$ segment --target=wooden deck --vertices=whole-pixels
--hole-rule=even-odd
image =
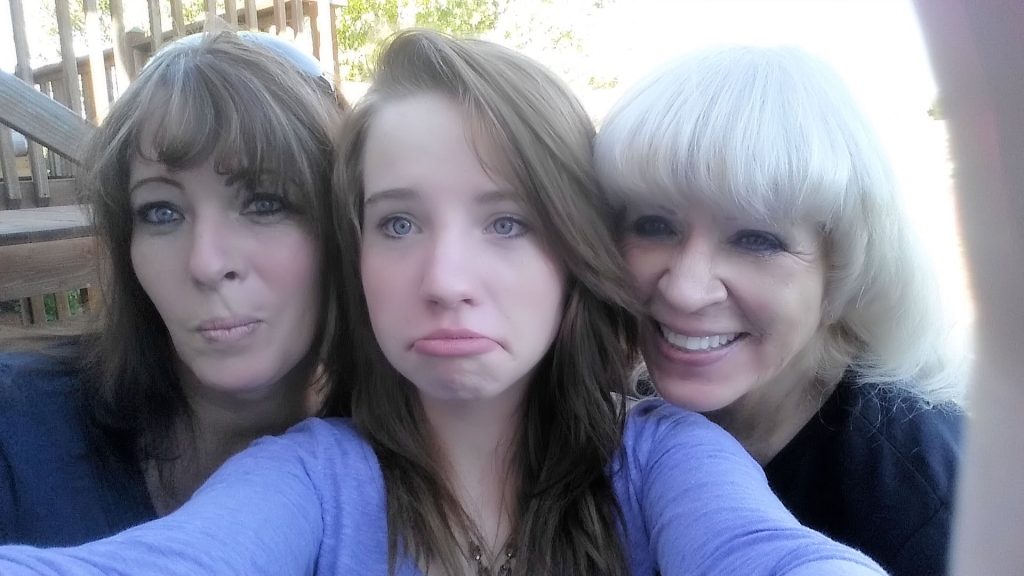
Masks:
[[[79,289],[96,283],[96,245],[92,233],[90,217],[82,207],[77,205],[0,211],[0,301],[34,297],[39,295]]]
[[[91,236],[91,219],[85,207],[81,205],[71,205],[0,211],[0,248],[25,244]],[[0,271],[5,269],[0,265]]]

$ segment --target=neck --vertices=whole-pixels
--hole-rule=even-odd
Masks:
[[[814,368],[807,363],[796,362],[803,368],[786,370],[773,380],[762,384],[725,408],[705,415],[732,434],[744,447],[758,463],[764,466],[782,450],[817,412],[835,387],[836,383],[826,384],[817,379]]]
[[[172,433],[172,445],[177,456],[174,460],[146,463],[147,484],[158,514],[164,515],[180,507],[208,477],[230,457],[244,449],[254,440],[262,436],[280,434],[296,423],[316,413],[320,405],[319,395],[311,384],[314,372],[311,362],[303,362],[294,368],[280,381],[268,388],[268,393],[255,397],[210,390],[199,384],[188,369],[182,369],[182,384],[188,398],[190,413],[179,418]]]
[[[422,402],[432,438],[446,463],[445,474],[455,496],[479,534],[469,534],[490,556],[501,548],[511,532],[518,485],[513,463],[521,419],[520,404],[524,387],[518,386],[495,398],[467,401],[439,401],[423,398]]]

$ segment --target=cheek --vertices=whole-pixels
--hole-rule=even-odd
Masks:
[[[627,247],[623,251],[624,259],[637,295],[641,301],[645,301],[652,296],[657,286],[658,279],[667,265],[667,256],[657,249],[650,247]]]
[[[175,270],[174,263],[173,245],[168,242],[159,242],[149,238],[140,239],[132,238],[130,252],[130,260],[133,271],[141,287],[156,307],[162,316],[165,312],[166,302],[173,302],[174,298],[164,298],[165,294],[174,294],[177,290],[175,283],[177,275],[184,278],[184,271]]]

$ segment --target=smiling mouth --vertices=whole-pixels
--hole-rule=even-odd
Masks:
[[[664,339],[675,348],[690,352],[705,352],[717,350],[726,347],[745,334],[735,332],[710,335],[694,336],[687,335],[674,332],[667,328],[663,325],[659,324],[660,331]]]

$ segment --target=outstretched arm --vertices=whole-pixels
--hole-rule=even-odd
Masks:
[[[647,401],[634,410],[627,427],[626,452],[630,459],[631,474],[659,569],[663,576],[706,574],[788,575],[793,576],[819,574],[853,576],[885,574],[877,564],[855,550],[834,542],[798,523],[771,491],[761,468],[729,434],[699,415],[656,401]]]
[[[6,576],[93,575],[136,575],[153,574],[190,576],[197,574],[295,575],[312,573],[323,531],[321,504],[312,475],[317,475],[315,453],[306,446],[311,436],[300,429],[279,438],[266,438],[230,460],[179,510],[168,516],[99,541],[72,548],[37,549],[24,546],[0,546],[0,573]]]

